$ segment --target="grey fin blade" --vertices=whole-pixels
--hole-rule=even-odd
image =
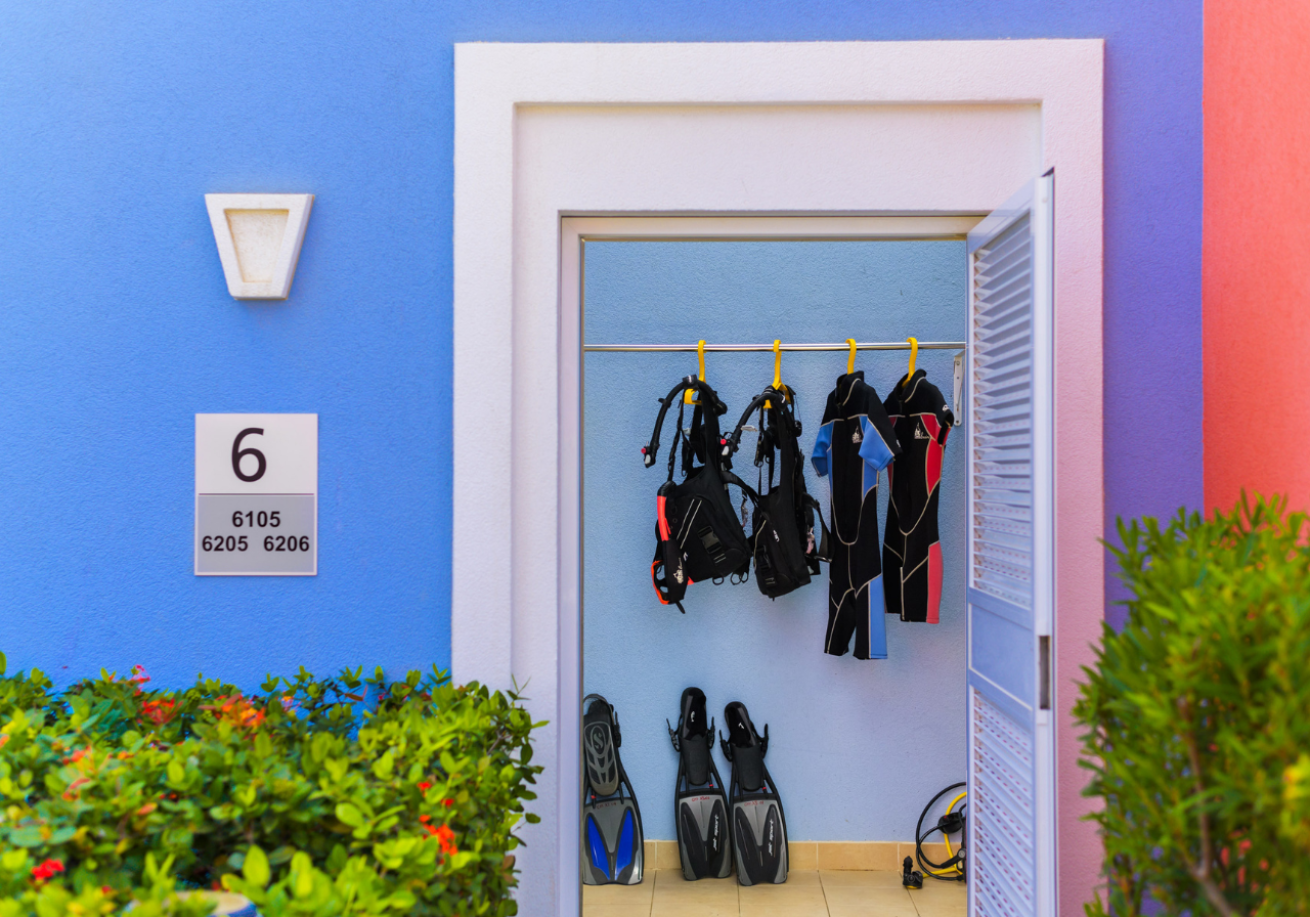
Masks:
[[[700,830],[691,807],[686,801],[680,805],[678,830],[683,864],[684,878],[690,880],[702,878],[708,874],[708,866],[706,847],[700,835]]]
[[[685,880],[692,881],[703,878],[725,878],[731,874],[732,862],[730,826],[728,820],[728,799],[720,777],[710,761],[707,770],[707,782],[698,786],[688,785],[685,766],[679,768],[675,793],[675,817],[682,869]]]
[[[780,807],[773,801],[757,800],[750,803],[734,805],[733,823],[739,882],[744,885],[767,884],[779,884],[786,881],[787,869],[787,851],[785,829]]]
[[[582,840],[584,884],[640,884],[644,873],[644,839],[639,811],[634,798],[629,796],[588,801],[584,807],[583,836]]]

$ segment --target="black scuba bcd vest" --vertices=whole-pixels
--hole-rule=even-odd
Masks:
[[[760,413],[755,465],[761,470],[750,543],[755,563],[756,582],[761,592],[772,598],[786,594],[806,584],[821,572],[820,561],[829,561],[828,532],[818,502],[807,493],[804,477],[804,460],[798,441],[802,426],[793,412],[794,393],[786,385],[766,388],[745,410],[731,436],[724,442],[722,451],[726,459],[738,448],[743,429],[752,412],[758,409]],[[780,467],[778,484],[774,483],[775,460]],[[763,467],[767,464],[767,491]],[[819,532],[814,531],[817,517]]]
[[[726,441],[721,438],[718,419],[728,409],[709,385],[691,375],[677,384],[662,401],[650,444],[642,449],[646,467],[654,466],[659,449],[659,438],[664,419],[675,397],[679,403],[676,431],[668,460],[668,476],[657,492],[657,544],[651,570],[652,581],[660,603],[677,605],[685,613],[681,603],[688,586],[697,581],[748,578],[751,554],[747,536],[731,502],[727,485],[736,485],[753,504],[756,494],[730,471],[730,457],[723,452]],[[693,390],[697,395],[689,434],[683,430],[684,391]],[[674,468],[681,441],[683,481],[674,483]]]

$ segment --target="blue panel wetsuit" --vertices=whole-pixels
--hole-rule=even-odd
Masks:
[[[844,656],[855,634],[854,657],[861,659],[883,659],[887,655],[877,513],[877,476],[901,451],[891,423],[875,390],[864,382],[862,371],[838,377],[836,388],[829,394],[812,458],[817,475],[829,477],[831,528],[834,542],[829,570],[830,588],[829,618],[824,652]]]

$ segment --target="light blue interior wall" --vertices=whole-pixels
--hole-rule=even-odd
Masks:
[[[946,446],[940,510],[945,576],[940,625],[887,621],[889,658],[872,662],[822,653],[827,616],[827,576],[773,602],[755,585],[695,584],[688,591],[685,616],[658,603],[650,579],[656,490],[665,477],[673,414],[666,423],[661,458],[647,470],[638,451],[649,440],[660,396],[697,365],[695,354],[591,354],[585,357],[585,516],[584,684],[615,703],[623,730],[622,758],[639,798],[648,838],[674,839],[672,796],[677,760],[668,739],[664,718],[676,721],[681,690],[701,686],[718,721],[727,702],[741,699],[759,728],[770,725],[768,764],[782,793],[791,838],[817,840],[911,840],[918,812],[935,792],[965,775],[964,623],[964,457],[958,437]],[[585,260],[585,333],[588,343],[720,342],[879,340],[962,340],[965,334],[966,256],[962,241],[885,241],[881,242],[589,242]],[[805,454],[812,450],[827,394],[847,365],[845,353],[787,353],[783,359],[782,378],[797,391]],[[772,380],[773,354],[707,354],[707,379],[729,406],[724,425],[734,423],[750,399]],[[905,371],[906,352],[859,353],[857,366],[882,397]],[[952,352],[922,351],[918,363],[950,399]],[[755,483],[753,434],[746,433],[734,469],[747,483]],[[827,508],[827,488],[807,464],[807,485]],[[717,751],[716,761],[727,780],[727,763]],[[879,519],[885,521],[885,473]]]

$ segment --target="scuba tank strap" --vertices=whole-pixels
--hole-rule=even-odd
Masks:
[[[654,466],[659,450],[660,444],[660,435],[665,417],[675,397],[678,397],[696,381],[696,377],[688,376],[673,387],[667,396],[660,400],[660,409],[658,413],[651,439],[647,445],[642,448],[643,460],[646,467]]]
[[[667,481],[672,482],[674,475],[675,461],[679,451],[678,447],[681,440],[682,446],[682,471],[685,478],[691,465],[689,453],[690,447],[690,442],[684,431],[683,426],[685,403],[680,399],[675,432],[668,459],[668,466]]]
[[[772,397],[777,399],[782,393],[770,386],[754,398],[743,412],[733,431],[727,438],[723,446],[722,455],[726,458],[735,453],[739,447],[743,430],[752,413],[762,408],[764,403]]]
[[[804,502],[812,530],[816,517],[821,531],[814,558],[820,561],[831,562],[830,543],[830,532],[825,522],[820,504],[814,497],[806,493],[804,497]]]
[[[738,487],[753,505],[757,505],[759,501],[759,496],[757,491],[753,489],[736,475],[732,472],[727,470],[720,470],[719,474],[725,484]]]
[[[710,410],[719,417],[728,411],[726,405],[712,388],[694,375],[689,375],[677,383],[664,398],[660,400],[660,408],[651,439],[647,445],[642,448],[643,460],[646,467],[653,466],[659,451],[661,430],[665,417],[675,398],[685,405],[680,395],[689,390],[694,390],[697,394],[697,411]],[[692,415],[694,423],[696,415]]]

